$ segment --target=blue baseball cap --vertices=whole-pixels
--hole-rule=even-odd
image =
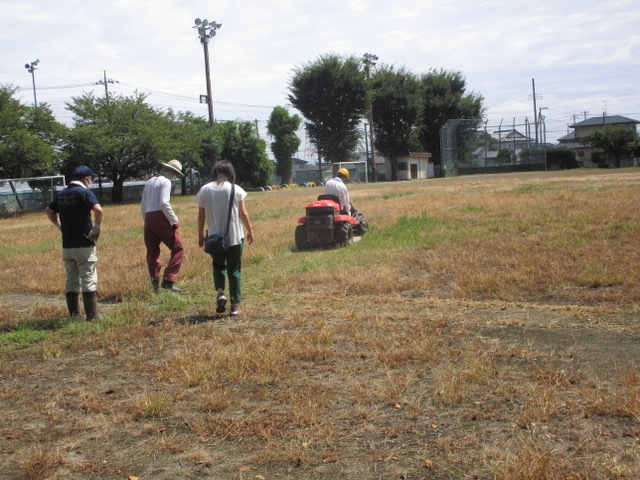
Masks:
[[[78,166],[72,173],[72,177],[77,178],[93,177],[97,176],[89,167],[82,165],[83,166]]]

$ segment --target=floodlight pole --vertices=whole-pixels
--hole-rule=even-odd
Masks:
[[[200,18],[196,18],[194,28],[196,28],[198,35],[203,46],[204,54],[207,92],[207,100],[209,120],[209,124],[213,129],[214,123],[214,114],[209,61],[209,51],[208,47],[209,43],[217,33],[215,32],[223,26],[214,21],[210,22],[206,19],[202,20]]]
[[[25,67],[30,74],[31,72],[33,86],[34,102],[34,106],[37,107],[36,89],[35,82],[35,75],[34,73],[37,68],[36,66],[39,64],[39,59],[37,59],[29,64],[25,64]]]
[[[371,163],[372,177],[374,182],[377,182],[377,170],[375,166],[375,157],[374,134],[373,113],[372,100],[370,100],[368,111],[369,131],[369,138],[371,149]],[[365,66],[365,71],[368,81],[370,78],[370,67],[375,65],[378,58],[375,54],[365,53],[362,60]]]

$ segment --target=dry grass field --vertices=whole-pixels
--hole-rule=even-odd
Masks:
[[[250,193],[246,203],[255,226],[256,242],[246,248],[243,268],[245,297],[240,318],[216,318],[209,258],[197,248],[196,207],[191,198],[173,198],[187,252],[178,284],[184,293],[150,294],[138,205],[107,206],[99,246],[100,321],[90,323],[66,318],[59,234],[42,213],[0,219],[0,479],[128,479],[333,480],[406,479],[583,480],[640,479],[640,168],[494,175],[350,186],[353,203],[365,213],[372,229],[360,242],[338,250],[296,252],[293,239],[297,219],[320,188]]]

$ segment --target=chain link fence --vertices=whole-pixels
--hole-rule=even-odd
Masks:
[[[528,123],[520,124],[491,126],[484,124],[478,119],[453,119],[447,121],[440,131],[441,154],[443,177],[484,173],[498,173],[524,171],[543,171],[547,169],[546,154],[546,145],[532,138],[530,133],[531,127]]]

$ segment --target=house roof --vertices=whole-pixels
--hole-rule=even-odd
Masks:
[[[617,115],[607,116],[603,115],[589,118],[569,126],[571,128],[584,127],[604,125],[619,124],[636,124],[640,123],[640,121]]]
[[[433,155],[429,152],[409,152],[409,157],[414,158],[428,158],[432,156]]]
[[[502,130],[497,130],[493,132],[492,136],[497,139],[501,141],[512,140],[510,141],[517,140],[530,140],[530,138],[524,135],[516,129],[500,129]]]

